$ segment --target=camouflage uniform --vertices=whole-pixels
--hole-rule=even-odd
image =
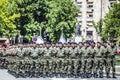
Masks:
[[[111,67],[112,69],[113,78],[117,78],[115,76],[115,56],[117,52],[117,47],[114,45],[113,45],[109,47],[108,50],[108,60],[107,64],[108,62],[108,67],[107,72],[109,76],[110,70]],[[112,44],[112,43],[111,42],[111,44]]]
[[[95,52],[94,65],[94,72],[96,75],[98,71],[100,76],[98,77],[103,77],[103,64],[104,64],[103,60],[102,56],[103,57],[102,55],[104,54],[104,47],[100,45],[99,47],[95,47]]]

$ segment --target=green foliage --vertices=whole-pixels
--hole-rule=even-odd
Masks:
[[[93,24],[98,34],[101,35],[102,30],[103,20],[101,18],[100,21],[96,23],[94,21]]]
[[[21,34],[25,36],[25,38],[29,41],[31,41],[33,36],[33,33],[36,33],[37,36],[39,33],[39,29],[40,27],[44,27],[43,24],[46,20],[45,15],[47,11],[47,7],[46,2],[45,0],[33,0],[35,1],[31,0],[17,0],[16,2],[18,6],[17,12],[18,11],[21,15],[21,16],[19,20],[17,20],[17,24],[21,26],[17,27],[22,31]]]
[[[9,36],[7,37],[14,36],[12,35],[18,32],[16,30],[15,19],[20,17],[20,14],[16,14],[14,11],[14,7],[16,7],[12,4],[14,4],[12,0],[0,0],[0,25],[1,23],[0,30],[0,35],[3,36]]]
[[[71,0],[50,0],[48,4],[49,4],[49,7],[48,12],[46,16],[47,20],[48,20],[47,25],[48,26],[50,26],[46,28],[46,32],[50,32],[50,34],[52,41],[57,41],[59,39],[62,28],[64,32],[66,37],[70,37],[72,34],[73,32],[74,34],[74,26],[76,22],[76,19],[75,18],[77,14],[79,11],[73,3],[73,1]]]
[[[16,0],[16,2],[18,6],[18,10],[17,10],[21,15],[20,19],[17,22],[18,25],[20,25],[18,28],[22,31],[22,35],[24,35],[27,40],[31,41],[31,39],[33,35],[33,33],[39,34],[39,29],[40,27],[45,30],[45,33],[50,33],[50,38],[51,36],[52,41],[57,41],[59,38],[61,29],[63,29],[66,36],[66,37],[70,37],[73,32],[74,34],[74,26],[76,22],[76,19],[75,18],[79,10],[77,9],[75,5],[74,5],[72,0]]]
[[[106,39],[109,37],[111,39],[117,38],[120,42],[120,36],[119,38],[120,34],[120,3],[114,3],[112,6],[112,7],[109,12],[106,16],[104,20],[105,25],[102,32],[102,37]]]

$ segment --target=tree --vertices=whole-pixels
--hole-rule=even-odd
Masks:
[[[117,38],[119,41],[120,43],[120,3],[114,3],[112,6],[112,7],[109,12],[106,16],[104,20],[104,27],[102,33],[102,37],[106,39],[108,38],[113,39]]]
[[[40,26],[45,32],[43,33],[50,33],[50,38],[51,36],[52,41],[56,41],[58,40],[60,35],[61,29],[63,29],[66,36],[66,37],[70,37],[73,32],[74,34],[74,26],[76,22],[76,18],[75,18],[79,10],[77,9],[75,5],[74,5],[72,0],[33,0],[35,1],[31,0],[17,0],[16,2],[18,5],[18,12],[20,12],[21,16],[19,20],[17,22],[18,25],[20,25],[19,29],[21,30],[23,35],[24,35],[27,40],[31,41],[32,36],[33,38],[33,33],[39,34],[39,30]]]
[[[31,41],[33,36],[35,36],[32,34],[36,33],[37,36],[39,33],[39,28],[42,27],[43,27],[43,22],[44,24],[46,20],[47,21],[45,17],[46,11],[47,13],[47,7],[48,9],[47,4],[47,0],[16,0],[16,2],[18,6],[18,10],[17,10],[21,15],[20,19],[16,21],[19,26],[18,28],[20,29],[22,35],[24,35],[26,39],[30,42]]]
[[[93,21],[93,25],[96,30],[97,34],[97,39],[98,41],[98,36],[101,36],[101,33],[103,29],[102,27],[103,25],[103,20],[101,18],[100,21],[96,23],[94,22]]]
[[[0,35],[3,36],[9,36],[7,37],[14,36],[12,35],[16,33],[17,34],[16,26],[15,21],[15,19],[20,17],[20,15],[15,13],[14,10],[15,8],[14,1],[10,0],[0,0]]]
[[[76,22],[76,17],[79,11],[75,5],[74,4],[72,0],[50,0],[48,4],[49,4],[48,14],[47,12],[46,16],[47,20],[48,20],[46,24],[47,24],[46,30],[44,31],[49,32],[50,32],[50,36],[53,42],[54,41],[58,41],[58,40],[60,36],[61,30],[64,30],[62,31],[66,34],[65,35],[67,38],[71,36],[75,31],[74,29],[76,28],[74,27]]]

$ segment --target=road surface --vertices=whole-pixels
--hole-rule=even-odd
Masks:
[[[102,79],[98,78],[88,78],[90,79],[84,78],[86,79],[78,78],[16,78],[7,72],[7,70],[1,69],[0,70],[0,80],[120,80],[120,76],[116,76],[118,77],[116,79],[110,78],[109,79],[105,78],[100,78]]]

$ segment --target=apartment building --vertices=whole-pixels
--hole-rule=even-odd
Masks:
[[[89,40],[100,41],[101,37],[100,39],[100,36],[98,36],[96,30],[93,25],[93,21],[96,22],[98,22],[100,19],[105,17],[106,13],[110,12],[109,11],[109,9],[113,3],[114,2],[119,1],[117,0],[75,0],[75,5],[80,9],[80,13],[79,11],[77,18],[78,22],[81,27],[80,30],[81,28],[81,35],[84,41],[85,40]]]

